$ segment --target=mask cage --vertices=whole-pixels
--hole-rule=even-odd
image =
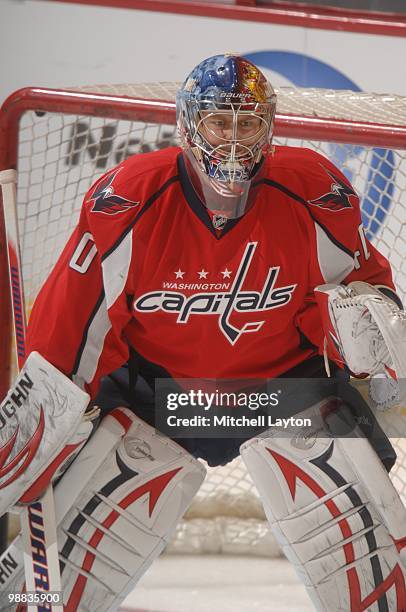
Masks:
[[[208,99],[196,99],[182,100],[183,112],[183,129],[181,133],[186,148],[191,148],[203,171],[211,177],[219,181],[230,182],[248,180],[252,177],[260,160],[270,146],[276,105],[274,101],[263,103],[242,101],[235,103],[230,101],[220,102],[207,98]],[[212,130],[206,128],[208,119],[217,115],[232,115],[232,122],[231,137],[221,137]],[[241,120],[245,117],[252,117],[259,118],[261,124],[255,134],[241,135]]]

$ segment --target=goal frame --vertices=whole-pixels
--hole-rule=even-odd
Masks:
[[[0,108],[0,171],[20,171],[21,189],[19,200],[22,210],[31,208],[32,200],[24,191],[24,165],[27,158],[33,158],[33,167],[42,168],[41,164],[35,166],[35,155],[44,149],[28,148],[28,156],[24,155],[25,139],[24,132],[26,120],[30,120],[33,113],[38,115],[38,123],[49,113],[50,123],[57,114],[78,117],[78,124],[81,119],[88,118],[90,127],[93,118],[109,121],[142,123],[160,131],[161,125],[175,131],[176,119],[175,91],[178,83],[148,83],[135,85],[112,85],[68,89],[24,88],[13,93]],[[375,150],[380,147],[393,153],[392,149],[400,153],[401,160],[406,160],[406,97],[344,91],[318,90],[283,87],[278,92],[279,108],[283,110],[275,115],[274,137],[314,142],[316,146],[328,144],[359,146]],[[179,531],[179,537],[174,538],[170,546],[170,552],[197,552],[195,545],[199,534],[199,553],[215,541],[221,551],[229,554],[280,555],[274,542],[270,539],[265,518],[258,498],[253,499],[251,486],[241,471],[241,465],[233,463],[227,476],[212,468],[210,482],[202,497],[190,511]],[[0,347],[0,400],[5,395],[14,374],[12,301],[18,304],[18,292],[14,289],[10,292],[8,256],[2,194],[0,189],[0,323],[2,334]],[[36,272],[43,265],[40,258],[31,257],[30,246],[23,233],[17,243],[33,265],[26,277],[28,289],[31,277],[38,289],[43,282],[36,283]],[[72,219],[65,192],[58,203],[58,185],[53,184],[47,195],[47,202],[57,217],[63,220],[60,203],[66,203],[66,218]],[[403,169],[399,193],[406,194],[406,175]],[[400,471],[399,490],[406,491],[406,478]],[[401,470],[406,470],[406,447],[402,447]],[[52,140],[45,139],[45,151],[52,150]],[[75,215],[81,198],[75,195]],[[38,234],[35,242],[42,248],[44,244]],[[86,176],[86,184],[90,187],[94,179]],[[394,249],[393,254],[402,254],[402,249]],[[32,131],[33,139],[43,136]],[[188,542],[186,551],[181,545]],[[381,123],[376,122],[376,117],[381,117]],[[402,223],[406,219],[402,212]],[[358,105],[360,97],[364,102]]]
[[[18,170],[19,123],[24,113],[30,111],[38,113],[61,113],[100,117],[116,120],[141,121],[156,124],[176,125],[176,106],[173,101],[137,98],[123,95],[110,95],[70,89],[54,89],[35,87],[19,89],[7,98],[0,110],[0,171],[10,169]],[[399,149],[406,149],[406,126],[385,124],[277,113],[275,119],[274,136],[309,139],[330,142]],[[0,296],[0,317],[2,333],[2,339],[0,343],[0,373],[0,398],[4,397],[10,384],[11,370],[11,306],[7,260],[5,228],[2,202],[0,194]]]

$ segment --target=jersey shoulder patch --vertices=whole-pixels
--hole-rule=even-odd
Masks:
[[[345,209],[354,208],[350,198],[354,197],[357,198],[357,195],[349,183],[345,182],[339,175],[338,172],[334,172],[328,169],[325,165],[321,164],[323,171],[327,174],[330,179],[330,184],[328,190],[324,193],[316,198],[307,200],[308,204],[333,212],[338,212]]]
[[[86,200],[91,204],[90,212],[101,213],[107,215],[114,215],[126,212],[130,208],[139,207],[140,201],[135,201],[116,193],[118,187],[113,183],[119,173],[124,167],[119,167],[112,170],[102,177],[102,178],[94,187]]]
[[[132,211],[136,214],[149,197],[154,194],[169,177],[177,175],[176,159],[180,149],[172,147],[161,151],[157,151],[150,153],[133,155],[118,166],[110,170],[97,180],[88,192],[85,198],[85,202],[88,212],[104,216],[119,216]]]
[[[269,171],[274,180],[279,181],[290,189],[293,193],[313,210],[317,209],[331,213],[354,209],[358,206],[358,197],[350,183],[339,169],[328,159],[315,151],[305,148],[281,146],[283,147],[276,147],[275,154],[269,161]]]

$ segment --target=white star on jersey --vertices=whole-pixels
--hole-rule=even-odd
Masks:
[[[232,277],[231,276],[232,271],[231,271],[226,268],[225,270],[220,273],[223,275],[223,279],[228,278]]]
[[[179,268],[178,271],[174,272],[174,273],[176,277],[176,279],[183,279],[183,277],[185,273],[185,272],[180,270]]]
[[[198,273],[200,279],[205,279],[207,278],[208,272],[203,269]]]

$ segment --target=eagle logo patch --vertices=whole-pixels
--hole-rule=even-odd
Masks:
[[[357,197],[357,195],[351,187],[344,182],[344,181],[322,166],[325,171],[332,180],[331,188],[330,186],[331,191],[319,197],[312,200],[308,200],[308,203],[314,206],[331,211],[336,212],[353,207],[350,201],[351,196]]]
[[[94,201],[91,212],[97,212],[109,215],[114,215],[125,212],[129,209],[137,206],[141,203],[139,202],[132,201],[115,193],[114,188],[112,184],[121,167],[109,173],[101,183],[97,185],[89,199],[89,201]]]

